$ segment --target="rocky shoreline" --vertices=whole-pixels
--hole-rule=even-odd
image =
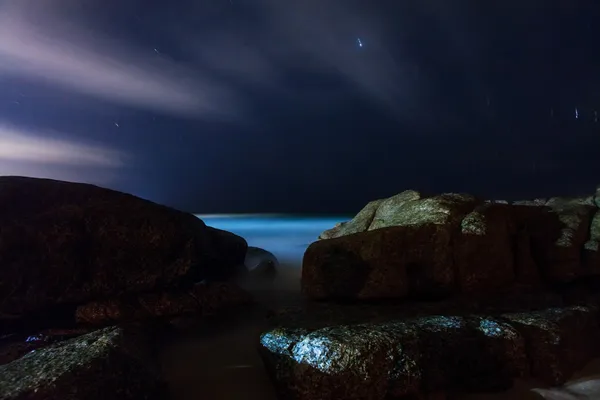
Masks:
[[[459,393],[499,392],[510,388],[515,379],[533,377],[549,386],[560,386],[591,359],[600,356],[600,259],[600,189],[593,195],[580,198],[558,198],[513,203],[481,200],[463,193],[428,196],[412,190],[368,204],[355,218],[326,231],[305,251],[302,272],[302,291],[307,301],[298,307],[271,311],[264,317],[269,327],[256,340],[266,370],[281,399],[311,400],[444,398]],[[278,261],[266,251],[250,248],[241,236],[209,227],[194,216],[129,195],[89,185],[20,177],[0,177],[0,399],[118,399],[168,399],[170,391],[157,355],[164,343],[192,325],[210,326],[212,317],[247,313],[255,299],[243,288],[248,280],[273,280]],[[244,261],[252,254],[254,264],[266,254],[265,263],[248,268]]]

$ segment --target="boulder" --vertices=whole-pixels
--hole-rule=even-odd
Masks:
[[[165,385],[160,378],[154,356],[151,352],[152,340],[144,333],[137,329],[109,327],[39,349],[30,352],[18,359],[0,367],[0,398],[7,400],[97,400],[110,398],[117,400],[140,399],[163,399],[166,393]]]
[[[69,329],[50,329],[31,334],[11,334],[0,337],[0,366],[15,360],[34,350],[48,346],[58,342],[76,337],[89,332],[89,329],[81,328],[73,328]]]
[[[351,221],[338,223],[334,228],[324,231],[319,237],[319,239],[329,239],[347,235],[366,231],[371,224],[380,205],[384,201],[383,199],[369,202]]]
[[[454,290],[455,280],[453,266],[452,239],[464,216],[472,210],[477,202],[473,197],[465,195],[446,194],[418,200],[416,192],[404,192],[388,201],[382,202],[368,231],[315,242],[308,247],[303,258],[302,279],[302,290],[309,298],[318,299],[335,298],[340,299],[355,298],[366,299],[389,298],[401,298],[409,295],[417,297],[439,297]]]
[[[584,243],[588,240],[590,233],[590,224],[594,214],[597,210],[591,197],[583,198],[564,198],[556,197],[550,199],[546,204],[556,215],[560,223],[556,240],[548,247],[538,249],[540,253],[540,260],[541,272],[548,281],[555,282],[566,282],[578,278],[584,274],[581,256]]]
[[[460,232],[456,234],[451,244],[458,291],[465,292],[484,292],[505,287],[515,281],[515,257],[512,236],[514,229],[510,206],[499,203],[495,204],[481,204],[461,220]]]
[[[443,194],[427,198],[414,191],[406,191],[390,198],[371,203],[352,220],[321,236],[321,240],[310,245],[304,254],[302,276],[302,290],[309,298],[322,300],[331,299],[385,299],[410,297],[437,298],[458,293],[473,293],[500,290],[514,284],[541,285],[564,284],[582,277],[600,273],[600,259],[597,255],[596,218],[597,209],[592,197],[540,199],[513,203],[490,201],[483,202],[465,194]]]
[[[45,313],[54,306],[82,304],[91,301],[118,297],[127,293],[140,293],[189,286],[204,279],[219,279],[231,275],[244,258],[246,247],[245,241],[235,235],[207,228],[203,222],[194,216],[126,194],[92,185],[22,177],[0,177],[0,296],[0,320],[17,317],[36,312]]]
[[[302,323],[303,319],[297,319],[295,324],[277,325],[261,336],[259,349],[268,372],[282,398],[299,400],[304,399],[382,399],[425,395],[442,391],[472,392],[499,391],[510,388],[513,379],[532,376],[548,384],[560,384],[575,368],[580,368],[596,354],[582,351],[584,347],[595,343],[599,329],[597,308],[571,307],[526,313],[491,316],[450,312],[409,317],[405,314],[388,315],[385,321],[374,320],[350,323],[328,321],[318,326]],[[355,306],[350,306],[346,313],[352,314]],[[379,315],[373,310],[372,316]]]
[[[252,302],[252,297],[246,292],[233,283],[201,283],[186,291],[161,292],[130,295],[118,298],[92,302],[79,306],[76,310],[76,320],[78,324],[85,326],[100,326],[126,322],[141,321],[159,318],[165,320],[174,317],[183,317],[187,316],[204,317],[221,313]]]
[[[565,383],[572,375],[598,354],[598,339],[600,332],[598,308],[592,307],[574,306],[566,308],[553,308],[541,311],[511,314],[503,314],[502,318],[506,320],[524,336],[527,344],[527,356],[530,361],[532,376],[549,385],[559,385]]]

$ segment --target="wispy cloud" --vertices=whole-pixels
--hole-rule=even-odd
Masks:
[[[42,5],[36,0],[20,0],[13,2],[4,2],[0,7],[0,73],[17,75],[37,79],[85,94],[128,105],[173,113],[204,117],[208,115],[226,115],[237,110],[228,88],[204,78],[193,71],[167,59],[158,57],[149,49],[142,49],[116,41],[76,24],[77,19],[59,12],[65,2],[61,0],[48,0]]]
[[[26,131],[6,125],[0,125],[0,160],[7,161],[36,163],[44,165],[85,166],[108,168],[122,167],[126,157],[124,153],[103,146],[80,143],[52,138],[58,135],[53,132],[40,132]]]
[[[250,87],[257,88],[285,100],[303,101],[329,107],[332,89],[315,82],[298,83],[289,80],[291,71],[304,71],[337,75],[341,81],[362,91],[366,97],[398,115],[413,113],[426,80],[416,73],[415,60],[397,46],[402,41],[394,38],[394,48],[390,47],[389,26],[381,15],[374,15],[344,0],[287,2],[276,0],[205,2],[169,3],[169,12],[157,19],[152,27],[156,34],[184,52],[191,62],[183,66],[161,51],[158,56],[150,47],[145,48],[101,34],[90,27],[82,28],[80,11],[70,13],[69,0],[20,0],[0,5],[0,73],[10,73],[38,79],[85,94],[133,106],[200,117],[215,116],[241,117],[249,105],[245,90]],[[243,23],[236,23],[240,14],[244,14]]]
[[[426,82],[419,76],[415,58],[401,47],[402,38],[395,37],[390,41],[390,27],[383,17],[357,7],[357,3],[340,0],[323,1],[309,0],[301,1],[258,0],[248,3],[243,1],[231,2],[231,15],[236,15],[235,8],[242,14],[248,7],[253,11],[246,13],[256,19],[253,24],[228,24],[227,30],[217,24],[200,32],[194,29],[184,30],[181,26],[198,26],[195,16],[206,15],[212,6],[197,2],[197,8],[187,13],[189,20],[176,27],[181,45],[205,65],[216,71],[220,71],[292,99],[312,94],[312,98],[302,98],[313,104],[318,102],[330,108],[331,104],[321,103],[319,97],[326,96],[331,87],[322,83],[335,81],[335,76],[348,87],[353,87],[367,99],[398,115],[412,113]],[[302,71],[327,74],[314,82],[304,81],[302,85],[284,80],[289,71]]]
[[[80,182],[84,182],[109,186],[113,184],[124,166],[128,164],[129,158],[127,154],[110,148],[106,146],[56,138],[65,135],[57,132],[24,130],[13,126],[0,124],[0,175],[13,175],[55,179]]]

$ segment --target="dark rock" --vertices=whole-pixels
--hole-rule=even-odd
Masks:
[[[89,332],[89,329],[51,329],[31,334],[14,334],[6,335],[0,338],[0,365],[6,364],[17,359],[33,350],[39,349],[61,341],[76,337]]]
[[[542,285],[564,284],[583,276],[600,274],[600,260],[595,215],[597,211],[592,197],[572,198],[557,197],[510,204],[492,201],[482,202],[469,195],[449,194],[425,197],[414,191],[406,191],[390,198],[370,203],[353,219],[322,236],[330,239],[317,241],[307,248],[303,262],[302,289],[310,299],[382,299],[412,297],[423,298],[438,298],[459,293],[482,293],[500,290],[513,284]]]
[[[212,243],[210,247],[216,262],[221,268],[217,269],[205,277],[212,280],[226,280],[232,277],[235,273],[235,269],[244,259],[245,254],[247,254],[248,246],[245,239],[230,232],[211,227],[207,227],[209,233],[212,238]]]
[[[369,202],[351,221],[342,222],[337,224],[334,228],[327,230],[320,234],[319,239],[330,239],[346,235],[367,231],[373,220],[376,212],[379,206],[383,201],[383,199]]]
[[[17,360],[0,367],[0,398],[7,400],[97,400],[110,398],[116,400],[139,399],[163,399],[166,393],[164,384],[160,379],[151,349],[151,341],[148,336],[138,330],[110,327],[30,352]]]
[[[588,241],[583,246],[583,253],[582,257],[583,269],[583,275],[590,276],[596,276],[600,275],[600,210],[597,209],[590,223]]]
[[[419,195],[415,192],[404,192],[399,195],[382,202],[367,232],[353,234],[316,242],[310,245],[306,251],[303,259],[302,280],[303,292],[310,298],[317,299],[336,298],[340,299],[349,298],[369,299],[405,297],[409,294],[416,297],[438,297],[451,292],[455,287],[455,281],[451,243],[453,236],[459,229],[463,217],[473,209],[477,201],[468,195],[445,194],[429,198],[414,200]]]
[[[248,278],[251,282],[272,282],[275,278],[277,274],[277,268],[275,263],[271,260],[264,260],[259,263],[256,267],[249,271]]]
[[[0,260],[0,320],[47,309],[60,304],[80,304],[90,301],[120,296],[126,293],[137,293],[186,286],[207,278],[228,276],[233,273],[234,264],[242,263],[245,253],[244,239],[207,228],[202,221],[190,214],[181,212],[129,195],[91,185],[21,177],[0,177]]]
[[[591,198],[557,198],[549,199],[546,205],[557,215],[561,225],[558,232],[558,237],[553,244],[544,250],[540,261],[541,271],[545,278],[553,282],[567,282],[583,275],[584,271],[581,267],[582,262],[581,257],[582,249],[590,234],[589,228],[593,215],[597,210]]]
[[[260,266],[263,262],[267,261],[271,261],[273,265],[277,268],[279,267],[279,262],[276,256],[272,253],[264,249],[252,246],[248,246],[244,263],[248,271],[251,272]]]
[[[529,200],[525,200],[513,201],[512,204],[518,206],[545,206],[548,200],[545,198],[536,198],[538,199]]]
[[[114,299],[88,303],[77,308],[76,313],[77,323],[85,325],[100,326],[124,322],[139,321],[155,318],[167,319],[171,317],[190,315],[197,317],[213,316],[217,313],[227,311],[239,306],[248,304],[253,301],[250,295],[233,283],[209,283],[207,284],[198,284],[188,291],[152,293],[128,296]]]
[[[531,375],[549,385],[558,385],[564,383],[575,372],[582,367],[589,361],[598,355],[597,344],[600,332],[598,309],[579,306],[564,308],[555,308],[542,311],[513,314],[505,314],[501,316],[512,325],[525,337],[528,357],[531,364]]]
[[[515,280],[515,272],[512,234],[515,228],[513,223],[510,206],[499,204],[484,204],[477,207],[462,220],[460,231],[453,240],[454,260],[458,289],[463,292],[484,292],[508,286]]]
[[[598,337],[600,314],[596,308],[572,307],[490,316],[469,313],[468,307],[457,314],[444,302],[437,305],[405,307],[398,306],[338,305],[315,305],[316,309],[294,315],[287,312],[275,317],[273,328],[261,336],[259,349],[269,374],[283,399],[382,399],[447,391],[466,392],[488,392],[508,389],[515,378],[533,377],[551,384],[558,384],[596,355],[593,349]],[[454,304],[455,311],[462,308]]]
[[[427,316],[414,319],[397,320],[374,324],[340,325],[316,329],[279,327],[263,334],[260,341],[260,351],[268,371],[276,386],[281,397],[288,399],[385,399],[449,389],[458,389],[466,391],[499,390],[510,386],[512,378],[526,375],[528,368],[523,338],[513,327],[498,319],[474,316]]]

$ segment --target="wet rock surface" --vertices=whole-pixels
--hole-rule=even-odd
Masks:
[[[547,309],[516,314],[476,314],[444,312],[422,309],[420,316],[410,316],[391,313],[384,317],[371,306],[365,306],[372,309],[372,317],[346,309],[343,314],[355,314],[353,323],[341,323],[330,318],[329,323],[319,326],[301,323],[302,319],[296,319],[296,323],[283,323],[260,336],[260,352],[282,399],[384,399],[438,392],[495,392],[509,389],[516,378],[534,377],[550,385],[562,384],[576,370],[599,354],[590,350],[600,336],[599,314],[596,308],[577,306]]]
[[[63,399],[67,400],[78,399],[163,399],[166,392],[157,367],[152,364],[152,340],[144,330],[137,327],[125,328],[109,327],[33,351],[18,359],[0,367],[0,398],[10,400]]]

